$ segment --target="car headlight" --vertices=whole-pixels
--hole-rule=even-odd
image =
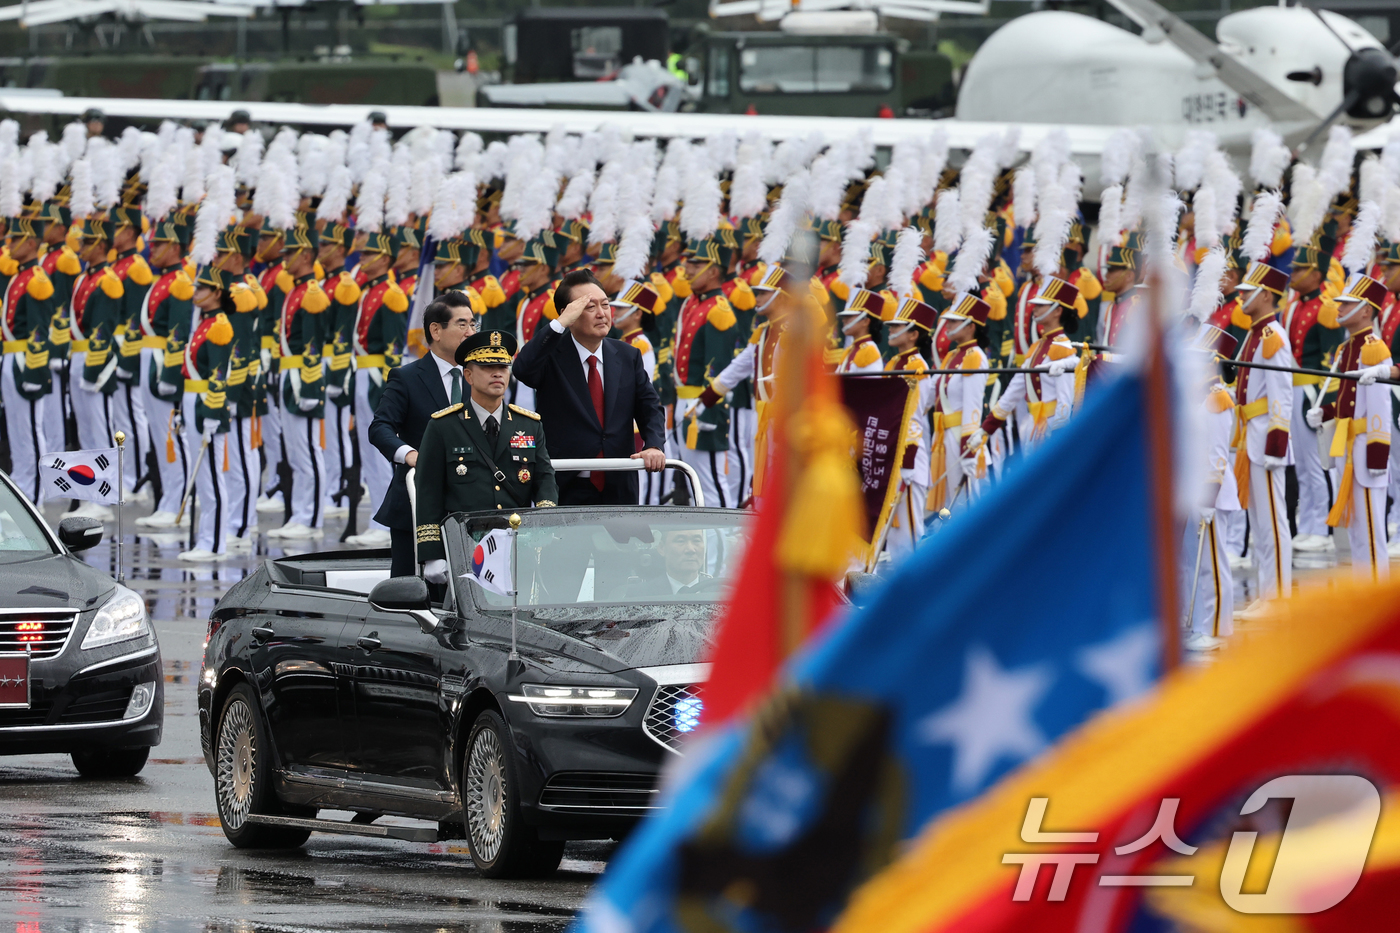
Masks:
[[[133,639],[152,633],[143,599],[135,592],[119,584],[112,597],[98,610],[89,627],[81,646],[85,650]]]
[[[639,690],[631,687],[575,687],[527,684],[522,686],[523,695],[510,695],[509,700],[527,704],[534,714],[544,717],[574,717],[603,718],[620,716],[630,705]]]

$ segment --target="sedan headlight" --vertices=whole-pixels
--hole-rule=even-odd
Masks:
[[[527,684],[522,686],[523,695],[510,695],[509,700],[527,704],[534,714],[544,717],[573,717],[604,718],[620,716],[630,705],[639,690],[631,687],[575,687]]]
[[[140,637],[152,633],[143,599],[135,592],[123,586],[118,585],[112,597],[98,610],[89,627],[81,647],[86,650]]]

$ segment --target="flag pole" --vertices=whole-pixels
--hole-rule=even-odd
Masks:
[[[521,523],[521,517],[516,513],[512,513],[507,520],[510,529],[511,549],[512,606],[511,615],[511,649],[509,657],[510,662],[519,662],[519,656],[517,646],[518,587],[517,546],[518,529]]]
[[[116,582],[123,585],[125,578],[124,569],[124,514],[123,509],[125,500],[124,495],[124,444],[126,437],[125,432],[119,430],[114,433],[114,438],[117,448],[117,480],[118,494],[116,518]]]

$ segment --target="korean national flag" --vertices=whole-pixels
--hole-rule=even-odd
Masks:
[[[511,558],[511,537],[508,530],[497,529],[488,533],[474,548],[470,570],[463,575],[476,582],[485,589],[503,596],[511,596],[513,589]]]
[[[71,451],[50,455],[39,461],[40,480],[50,496],[57,498],[77,498],[104,504],[114,504],[118,501],[120,481],[118,471],[116,449]]]

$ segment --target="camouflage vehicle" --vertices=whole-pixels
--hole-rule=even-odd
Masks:
[[[19,88],[50,88],[70,97],[102,97],[179,100],[191,98],[197,73],[212,60],[195,56],[115,55],[101,56],[87,56],[0,58],[0,86]]]
[[[195,79],[193,97],[200,100],[285,102],[315,104],[360,104],[434,106],[439,105],[438,76],[434,68],[423,64],[382,61],[318,62],[284,62],[211,63],[200,68]]]

